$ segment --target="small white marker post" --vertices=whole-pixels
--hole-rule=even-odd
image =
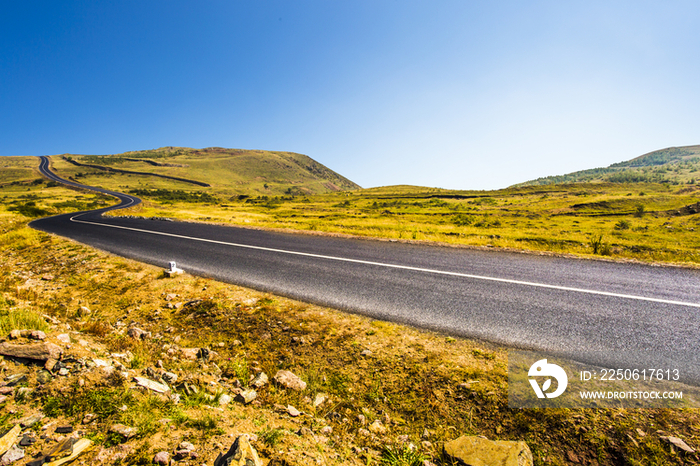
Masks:
[[[182,269],[177,268],[176,263],[177,262],[171,261],[169,263],[169,269],[167,269],[163,272],[169,277],[172,277],[183,273]]]

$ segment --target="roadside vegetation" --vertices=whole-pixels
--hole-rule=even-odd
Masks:
[[[700,226],[700,185],[636,184],[598,183],[513,188],[487,192],[453,191],[402,186],[309,196],[288,195],[270,196],[239,195],[193,206],[191,202],[160,202],[152,196],[142,205],[128,211],[113,212],[113,215],[129,215],[152,216],[259,227],[342,234],[406,241],[420,241],[457,245],[507,249],[655,262],[682,263],[692,265],[700,263],[700,236],[695,232]]]
[[[45,417],[33,427],[38,442],[26,448],[28,457],[51,445],[56,426],[73,426],[96,444],[80,458],[87,464],[150,464],[158,451],[176,451],[183,442],[191,443],[197,456],[184,461],[211,464],[217,454],[228,449],[235,435],[247,432],[267,465],[387,465],[420,464],[426,459],[440,465],[441,444],[463,435],[482,435],[492,440],[526,440],[538,465],[591,464],[605,465],[698,464],[698,456],[683,452],[661,439],[664,435],[678,437],[696,448],[700,438],[700,414],[697,410],[631,409],[532,410],[507,407],[506,349],[479,342],[445,336],[332,310],[188,275],[167,279],[157,268],[113,256],[27,227],[32,217],[11,208],[31,197],[37,207],[57,209],[55,202],[94,202],[85,194],[35,182],[31,177],[0,187],[0,330],[43,330],[53,342],[59,333],[71,337],[63,358],[71,368],[67,375],[54,374],[49,382],[37,386],[38,369],[7,358],[1,361],[3,377],[22,372],[28,375],[25,392],[5,399],[0,425],[3,432],[19,420],[42,412]],[[221,403],[222,396],[250,386],[251,377],[261,372],[272,375],[281,368],[292,371],[308,383],[301,393],[271,384],[261,389],[253,403]],[[381,200],[381,189],[361,202],[380,209],[399,211],[411,208],[413,202],[427,203],[419,209],[446,209],[444,217],[472,216],[472,210],[456,211],[432,204],[436,198],[423,197],[419,202],[409,187],[401,195]],[[178,375],[173,387],[180,400],[133,388],[133,376],[149,376],[165,371]],[[277,208],[246,202],[249,198],[236,199],[240,211],[264,212],[307,203],[302,199],[283,200]],[[348,210],[345,201],[359,203],[345,194],[308,202],[321,208]],[[80,361],[111,360],[119,370],[99,376],[97,369],[73,369]],[[467,202],[483,197],[436,201],[476,207],[497,208],[503,201],[495,195],[494,200],[472,205]],[[178,356],[183,348],[206,348],[212,359],[190,360]],[[113,430],[115,423],[138,430],[130,438]],[[135,338],[128,330],[135,328],[145,333]],[[290,405],[302,413],[293,417]],[[483,228],[453,225],[444,228]]]

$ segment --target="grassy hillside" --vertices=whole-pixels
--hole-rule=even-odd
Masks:
[[[359,189],[359,186],[305,155],[288,152],[215,148],[198,149],[167,147],[154,150],[129,152],[113,155],[78,155],[68,154],[52,157],[53,168],[62,176],[90,185],[97,185],[112,189],[124,187],[147,189],[167,188],[172,189],[193,189],[191,184],[139,175],[123,174],[75,165],[71,161],[82,164],[95,165],[115,170],[143,172],[188,179],[211,185],[211,189],[204,192],[215,192],[221,196],[256,193],[262,195],[301,194],[313,194],[345,190]]]
[[[528,186],[570,183],[594,182],[631,183],[637,182],[652,183],[666,183],[674,185],[700,182],[700,146],[673,147],[651,152],[631,160],[610,165],[610,167],[590,169],[559,176],[552,176],[541,178],[516,185],[517,186]]]

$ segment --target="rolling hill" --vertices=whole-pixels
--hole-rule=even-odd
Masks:
[[[59,174],[86,184],[98,185],[114,189],[125,186],[144,189],[192,189],[194,184],[220,194],[236,195],[240,194],[253,195],[312,194],[361,189],[358,185],[305,155],[294,153],[257,150],[228,149],[215,147],[196,149],[180,147],[164,147],[159,149],[129,152],[111,155],[83,155],[67,154],[52,157],[52,166]]]
[[[651,152],[628,161],[613,164],[607,167],[590,169],[559,176],[552,176],[540,178],[515,185],[514,187],[545,185],[567,183],[596,182],[629,183],[641,182],[650,183],[693,184],[700,179],[700,145],[693,146],[672,147]]]

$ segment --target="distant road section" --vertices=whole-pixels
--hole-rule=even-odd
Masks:
[[[31,227],[61,235],[106,251],[163,267],[173,260],[187,272],[378,318],[502,344],[515,348],[552,351],[588,363],[596,363],[615,368],[622,364],[632,364],[638,367],[679,368],[683,380],[700,385],[700,367],[697,363],[700,352],[700,271],[695,270],[512,253],[284,233],[203,224],[157,221],[145,219],[101,217],[104,210],[69,214],[33,221]],[[117,208],[139,202],[135,197],[107,191],[123,201]],[[48,161],[42,160],[42,174],[56,181],[65,182],[48,171]]]
[[[204,187],[210,187],[211,185],[207,183],[189,179],[154,173],[146,172],[131,171],[98,165],[89,164],[85,164],[69,159],[64,159],[68,162],[77,166],[86,167],[114,173],[129,174],[157,177],[167,179],[178,181]]]

